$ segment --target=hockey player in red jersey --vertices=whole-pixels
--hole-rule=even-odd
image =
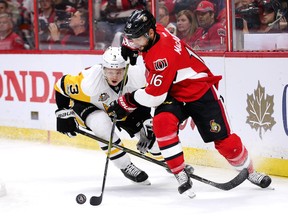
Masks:
[[[228,120],[223,102],[217,90],[218,84],[222,77],[213,75],[202,59],[187,45],[162,26],[156,23],[154,16],[148,10],[135,10],[128,19],[124,30],[126,37],[122,47],[122,55],[125,59],[129,58],[131,62],[135,63],[138,51],[142,52],[143,59],[147,70],[146,87],[124,95],[112,102],[108,110],[111,115],[115,115],[120,119],[129,114],[140,105],[151,107],[156,107],[153,119],[153,128],[161,153],[172,172],[178,181],[179,185],[178,190],[180,194],[185,193],[190,197],[196,196],[191,189],[193,184],[187,174],[181,144],[178,136],[179,124],[188,117],[192,117],[204,142],[210,142],[214,141],[215,147],[222,156],[234,167],[238,170],[248,167],[249,175],[248,180],[253,183],[263,188],[269,187],[272,179],[268,176],[255,171],[247,150],[238,135],[232,132]]]

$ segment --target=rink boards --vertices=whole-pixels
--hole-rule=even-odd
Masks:
[[[82,148],[94,150],[100,150],[98,142],[87,137],[79,135],[74,138],[70,138],[67,136],[54,131],[47,131],[35,129],[31,129],[8,127],[4,127],[0,126],[0,137],[10,139],[31,140],[31,142],[38,142],[40,141],[44,143],[56,145],[61,145],[72,146],[78,148]],[[199,148],[187,147],[183,147],[185,158],[186,163],[191,164],[208,166],[217,167],[221,167],[231,169],[230,165],[228,165],[225,159],[221,156],[214,150],[203,149]],[[280,176],[288,177],[288,160],[281,159],[275,158],[270,158],[258,156],[254,155],[253,160],[255,167],[258,171],[273,175]],[[134,139],[125,139],[124,142],[125,146],[136,151],[136,145],[137,141]]]
[[[218,90],[223,96],[233,130],[239,135],[251,154],[254,161],[256,169],[271,174],[283,176],[288,176],[288,142],[287,111],[287,94],[288,78],[287,74],[288,62],[286,58],[259,58],[205,57],[204,59],[214,74],[224,75]],[[44,55],[28,55],[6,54],[0,57],[0,136],[5,137],[25,139],[39,139],[52,144],[65,144],[78,146],[86,148],[99,149],[98,144],[95,148],[95,142],[81,137],[70,139],[65,136],[55,132],[55,113],[54,83],[64,74],[69,73],[76,74],[84,68],[100,62],[102,57],[98,55],[72,55],[66,54]],[[212,143],[204,143],[198,133],[192,119],[188,119],[180,127],[180,136],[185,152],[186,159],[190,163],[212,166],[222,166],[229,167],[224,159],[216,152]],[[124,143],[130,143],[132,148],[136,140],[128,140]],[[140,57],[137,62],[143,67]],[[17,58],[17,64],[14,63]]]

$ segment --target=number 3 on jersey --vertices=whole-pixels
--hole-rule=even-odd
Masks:
[[[68,88],[70,93],[71,94],[79,94],[79,89],[77,84],[73,85],[75,84],[71,85],[70,84]]]

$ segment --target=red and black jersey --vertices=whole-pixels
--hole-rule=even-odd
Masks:
[[[191,46],[196,50],[225,50],[226,48],[226,32],[225,28],[222,23],[218,22],[214,23],[209,29],[205,29],[201,27],[197,28],[191,39]]]
[[[147,87],[143,90],[138,90],[135,94],[135,100],[139,103],[146,106],[158,106],[163,102],[168,94],[170,95],[179,101],[184,102],[190,102],[198,99],[213,85],[217,85],[222,76],[214,76],[201,58],[193,52],[191,48],[177,37],[171,34],[161,25],[157,24],[156,32],[160,35],[160,39],[146,52],[142,53],[144,62],[147,70]]]

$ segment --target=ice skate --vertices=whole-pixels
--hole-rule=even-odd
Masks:
[[[258,173],[254,171],[255,172],[250,173],[248,177],[248,180],[252,183],[262,188],[266,188],[270,185],[272,180],[271,179],[269,176],[264,174]]]
[[[188,174],[193,174],[194,172],[194,168],[190,165],[186,164],[185,166],[185,170],[186,170]],[[171,174],[172,174],[171,170],[168,168],[167,167],[166,171]]]
[[[185,171],[189,174],[193,174],[194,172],[194,168],[190,165],[186,164],[185,167]]]
[[[138,168],[132,163],[130,163],[125,169],[121,169],[121,170],[125,177],[126,177],[132,181],[137,183],[146,184],[144,185],[149,185],[151,184],[149,180],[148,179],[148,175],[143,171]]]
[[[192,182],[187,173],[184,168],[184,170],[177,174],[175,174],[175,176],[180,186],[179,185],[178,190],[180,194],[184,193],[190,198],[192,198],[196,196],[196,195],[192,190]]]

